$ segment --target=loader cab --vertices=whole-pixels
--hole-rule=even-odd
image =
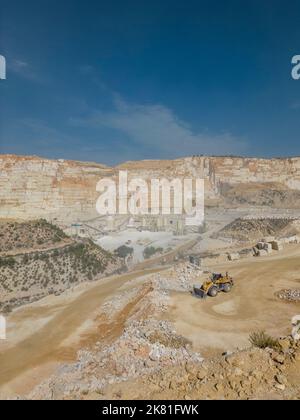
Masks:
[[[222,278],[222,274],[218,273],[212,273],[211,279],[214,283],[215,282],[220,279]]]

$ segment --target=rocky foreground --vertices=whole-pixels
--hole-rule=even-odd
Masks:
[[[227,355],[211,360],[207,360],[202,363],[188,363],[170,369],[166,369],[151,377],[143,379],[144,389],[139,392],[140,399],[148,384],[150,398],[204,399],[300,399],[300,343],[293,342],[291,338],[287,337],[281,340],[282,348],[277,351],[268,348],[264,350],[253,348]],[[124,391],[123,398],[131,397]]]

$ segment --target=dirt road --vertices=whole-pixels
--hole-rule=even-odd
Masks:
[[[160,269],[154,269],[134,272],[108,278],[92,285],[88,285],[87,290],[70,298],[57,297],[53,304],[53,296],[33,305],[26,306],[13,313],[8,321],[8,340],[0,342],[0,393],[5,391],[6,394],[18,390],[18,385],[9,383],[29,371],[29,377],[25,377],[20,380],[25,388],[28,382],[34,381],[34,375],[38,375],[36,368],[50,367],[57,363],[64,361],[74,361],[78,350],[84,345],[84,339],[86,332],[91,337],[93,319],[97,316],[96,312],[106,299],[115,293],[126,282],[162,270]],[[67,340],[77,334],[77,342],[73,340],[72,345],[66,345]],[[26,329],[28,334],[20,341],[20,337]],[[50,303],[45,305],[45,301]],[[97,334],[94,339],[97,340]],[[49,368],[46,373],[49,374]]]
[[[283,288],[291,288],[300,287],[300,245],[289,247],[282,252],[263,258],[229,263],[212,267],[216,271],[224,272],[228,270],[235,280],[235,287],[229,295],[222,293],[216,298],[208,298],[204,301],[196,299],[187,293],[174,293],[171,302],[172,307],[167,316],[174,322],[177,332],[192,340],[194,346],[200,350],[202,355],[207,356],[222,351],[231,350],[249,345],[248,339],[250,332],[264,329],[269,333],[277,336],[289,334],[291,330],[291,319],[293,315],[300,313],[300,304],[280,301],[273,294]]]

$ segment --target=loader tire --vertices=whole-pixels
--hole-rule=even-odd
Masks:
[[[232,287],[228,282],[226,285],[225,283],[223,290],[225,293],[229,293],[231,291]]]
[[[208,295],[211,297],[216,297],[218,293],[218,291],[217,287],[211,287],[208,292]]]

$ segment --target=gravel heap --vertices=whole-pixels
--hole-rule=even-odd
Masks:
[[[286,289],[279,291],[276,295],[279,299],[284,300],[286,300],[292,302],[299,302],[300,300],[300,289]]]
[[[154,281],[156,281],[156,287],[162,290],[179,291],[189,291],[195,283],[199,283],[199,278],[203,272],[199,269],[187,263],[180,263],[164,273],[163,278],[160,274],[154,275]]]

